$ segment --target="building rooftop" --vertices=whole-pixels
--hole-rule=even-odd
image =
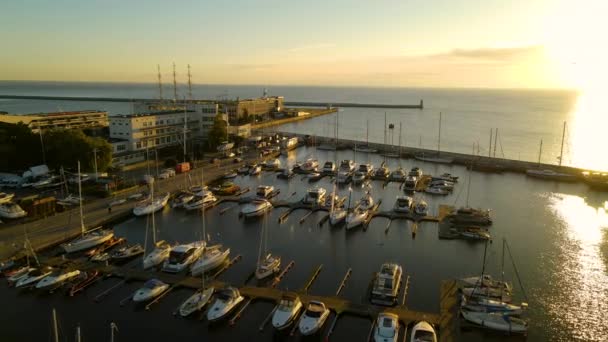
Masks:
[[[183,110],[173,110],[169,111],[165,111],[149,113],[142,113],[124,114],[120,114],[111,116],[110,118],[130,118],[139,117],[156,116],[160,115],[177,114],[183,114],[184,112]],[[195,113],[195,111],[191,110],[189,110],[185,112],[187,113]]]
[[[18,114],[4,114],[0,115],[0,122],[15,124],[22,122],[25,124],[29,124],[33,121],[39,120],[43,120],[53,118],[57,118],[77,116],[92,114],[107,114],[107,111],[89,110],[83,110],[81,111],[60,112],[44,113]]]

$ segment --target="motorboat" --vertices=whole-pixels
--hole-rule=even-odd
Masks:
[[[145,256],[143,260],[143,268],[146,269],[160,265],[166,260],[168,259],[171,251],[171,246],[166,242],[161,240],[161,241],[156,242],[155,247],[152,251]]]
[[[274,170],[278,169],[281,165],[281,163],[279,159],[277,158],[273,159],[269,159],[262,163],[262,169],[267,170]]]
[[[218,267],[227,260],[228,256],[230,252],[230,248],[223,250],[221,249],[221,245],[206,247],[202,255],[191,267],[191,272],[192,276],[197,276],[214,269]]]
[[[403,186],[404,191],[407,191],[412,192],[416,190],[418,182],[418,178],[416,176],[412,176],[408,175],[405,180],[405,182]]]
[[[412,327],[410,342],[437,342],[437,338],[436,333],[434,329],[428,322],[424,321],[420,321]]]
[[[330,314],[330,310],[326,308],[325,304],[319,301],[310,301],[307,306],[299,321],[298,327],[301,334],[305,336],[313,334],[320,330]]]
[[[249,173],[251,166],[249,165],[245,165],[237,169],[237,173],[243,175],[245,175]]]
[[[301,309],[302,309],[303,305],[300,299],[297,295],[288,294],[284,294],[281,298],[277,307],[273,314],[272,321],[273,327],[279,330],[282,330],[288,327],[293,323]]]
[[[249,170],[249,175],[253,176],[258,175],[260,174],[262,170],[262,166],[257,164],[252,166],[251,167]]]
[[[239,290],[233,287],[229,287],[218,291],[215,299],[213,303],[207,312],[207,319],[212,322],[220,319],[228,315],[231,311],[235,309],[237,305],[243,301],[244,297],[240,295]]]
[[[311,182],[315,182],[323,178],[325,175],[319,172],[311,172],[307,174],[308,181]]]
[[[428,206],[427,202],[422,199],[418,200],[417,200],[414,205],[414,212],[416,215],[425,216],[428,214]]]
[[[230,171],[226,173],[223,176],[224,179],[233,179],[237,177],[238,175],[239,174],[235,171]]]
[[[164,208],[167,204],[170,197],[170,193],[167,193],[157,198],[152,198],[148,200],[145,200],[139,203],[133,210],[133,214],[136,216],[142,216],[150,214],[158,211]]]
[[[491,235],[490,234],[486,229],[482,229],[478,227],[465,227],[459,231],[459,235],[466,239],[487,241],[491,239]]]
[[[309,188],[303,200],[303,204],[321,205],[323,204],[325,199],[326,191],[324,188],[320,187]]]
[[[109,240],[102,244],[97,246],[97,247],[87,250],[84,254],[89,257],[92,257],[109,249],[120,243],[126,242],[124,238],[111,238],[113,239]]]
[[[358,207],[362,210],[370,210],[374,207],[375,203],[375,202],[369,190],[366,193],[360,201]]]
[[[256,194],[257,197],[265,199],[269,198],[272,193],[273,195],[274,189],[274,187],[269,185],[261,185],[257,187]]]
[[[187,191],[182,191],[174,197],[171,203],[171,207],[174,208],[179,208],[183,207],[194,199],[195,196],[194,193]]]
[[[281,141],[281,147],[283,150],[284,151],[289,151],[296,148],[298,144],[298,139],[297,137],[293,137],[288,139],[284,138],[285,139]]]
[[[357,207],[350,212],[346,215],[345,221],[346,225],[346,229],[351,229],[359,226],[363,224],[368,219],[369,215],[369,211],[367,210],[362,210],[361,208]]]
[[[313,158],[308,158],[300,167],[301,171],[306,172],[312,172],[316,171],[319,165],[319,164],[318,160]]]
[[[220,186],[215,188],[214,190],[218,195],[227,196],[235,195],[239,190],[240,192],[240,187],[237,185],[231,182],[225,182],[220,185]]]
[[[44,177],[33,183],[31,186],[36,189],[40,189],[50,187],[61,185],[54,181],[56,181],[58,176],[48,175]]]
[[[381,268],[380,272],[377,273],[373,283],[371,294],[371,302],[375,304],[384,305],[394,305],[398,300],[398,294],[400,289],[402,278],[402,267],[395,263],[384,263]]]
[[[15,288],[23,288],[35,285],[37,283],[44,278],[49,275],[53,272],[53,268],[49,267],[40,267],[32,270],[28,272],[25,276],[20,278],[15,284]]]
[[[104,229],[96,228],[89,231],[85,231],[83,226],[83,232],[81,236],[69,242],[62,244],[61,246],[66,253],[71,253],[80,251],[94,247],[107,242],[114,238],[114,232],[110,229]]]
[[[0,204],[7,203],[11,201],[13,199],[15,195],[14,193],[10,193],[0,192]]]
[[[412,209],[413,204],[413,200],[412,197],[408,196],[397,196],[393,209],[394,212],[403,213],[410,213]]]
[[[390,313],[385,312],[378,314],[374,331],[374,342],[395,342],[398,340],[399,330],[399,319],[397,315]]]
[[[459,177],[457,176],[453,176],[452,174],[448,173],[444,173],[438,176],[434,176],[433,175],[432,180],[443,180],[448,181],[454,183],[458,182]]]
[[[401,182],[405,181],[406,175],[404,171],[400,166],[399,168],[391,172],[391,173],[389,177],[390,181]]]
[[[574,175],[565,173],[555,172],[557,171],[547,169],[543,170],[534,169],[526,170],[526,175],[532,177],[542,179],[559,181],[564,182],[575,182],[579,179]]]
[[[241,210],[240,214],[246,218],[256,217],[261,216],[273,208],[272,204],[268,200],[264,199],[255,199],[249,203],[245,204]]]
[[[345,172],[350,173],[354,172],[356,167],[356,163],[354,161],[345,159],[341,161],[338,172],[339,171],[341,171]]]
[[[15,270],[11,275],[7,277],[7,280],[9,287],[13,285],[22,278],[27,276],[30,272],[31,272],[36,269],[35,268],[27,266],[23,266]]]
[[[208,191],[209,189],[209,187],[205,185],[192,185],[188,190],[188,192],[195,194],[197,194],[204,191]]]
[[[442,187],[434,186],[430,186],[425,189],[425,192],[430,194],[441,195],[447,195],[451,192],[450,191]]]
[[[326,161],[322,169],[322,173],[325,174],[333,174],[336,170],[336,164],[332,161]]]
[[[58,199],[56,203],[61,205],[64,206],[72,206],[77,205],[79,204],[81,199],[77,196],[70,194],[68,195],[62,199]]]
[[[182,317],[186,317],[190,315],[195,312],[200,311],[210,300],[214,292],[214,287],[209,287],[204,289],[198,290],[185,301],[180,305],[179,312]]]
[[[381,166],[375,170],[372,177],[375,179],[380,180],[386,180],[390,177],[389,176],[391,173],[388,167],[386,167],[384,163]]]
[[[206,245],[205,241],[196,241],[191,243],[174,246],[171,251],[169,257],[163,264],[162,270],[165,272],[176,273],[180,272],[184,270],[191,264],[197,260],[202,254]]]
[[[213,194],[213,193],[207,190],[203,190],[195,195],[192,200],[183,205],[186,210],[193,210],[204,209],[216,202],[217,198]]]
[[[460,311],[465,320],[476,325],[493,330],[510,333],[526,333],[528,325],[524,320],[498,312],[480,312],[464,310]]]
[[[363,163],[359,165],[358,171],[363,173],[367,175],[365,176],[371,176],[374,172],[374,166],[370,163]]]
[[[336,182],[339,184],[345,184],[351,181],[352,179],[352,173],[343,171],[339,171],[336,178]]]
[[[56,287],[60,286],[67,281],[72,279],[80,275],[81,271],[77,270],[57,270],[43,278],[36,284],[35,289],[52,289]]]
[[[408,174],[408,176],[411,176],[419,178],[422,177],[423,173],[423,171],[418,167],[413,167]]]
[[[18,204],[11,202],[6,202],[1,204],[0,205],[0,217],[4,218],[13,219],[21,218],[27,216],[27,212],[22,209]]]
[[[352,177],[352,180],[354,184],[360,184],[364,182],[367,178],[369,176],[365,173],[360,171],[356,171]]]
[[[495,300],[483,297],[470,297],[462,296],[461,307],[469,311],[488,312],[500,312],[504,314],[513,315],[521,315],[527,307],[527,303],[522,303],[522,305],[516,305],[508,303],[503,301]]]
[[[133,244],[135,245],[130,245],[122,247],[111,253],[111,259],[116,262],[123,262],[135,257],[144,253],[144,248],[139,244]]]
[[[138,289],[133,295],[132,300],[137,303],[142,302],[146,302],[155,298],[159,296],[169,288],[169,284],[167,284],[157,279],[150,279],[144,283],[143,287]]]
[[[330,225],[334,226],[337,225],[345,220],[347,216],[347,212],[345,209],[339,208],[334,208],[334,210],[330,212],[329,217],[329,221]]]
[[[438,187],[443,188],[450,191],[453,191],[454,187],[454,183],[449,181],[443,180],[431,180],[431,181],[429,184],[430,187]]]
[[[268,253],[259,263],[256,269],[255,273],[256,279],[260,280],[279,272],[281,263],[281,258]]]
[[[291,179],[295,174],[294,172],[287,168],[277,174],[277,178],[284,179]]]

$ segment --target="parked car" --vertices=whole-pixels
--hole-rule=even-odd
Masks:
[[[233,162],[236,164],[237,163],[239,163],[243,161],[243,159],[239,157],[235,158],[234,158]]]
[[[163,173],[167,173],[169,177],[174,177],[176,174],[175,170],[171,168],[167,168],[160,171]]]

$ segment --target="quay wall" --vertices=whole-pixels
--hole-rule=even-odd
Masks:
[[[251,126],[251,130],[255,130],[275,126],[277,126],[293,122],[310,119],[311,118],[337,112],[337,108],[320,109],[302,108],[302,110],[310,112],[310,114],[303,116],[288,117],[269,121],[260,123]]]

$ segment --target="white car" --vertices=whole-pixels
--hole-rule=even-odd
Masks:
[[[175,170],[171,168],[167,168],[160,171],[163,173],[169,174],[167,175],[170,177],[174,177],[176,174]]]
[[[159,174],[158,178],[161,179],[169,179],[171,177],[169,173],[165,172],[163,172]]]

